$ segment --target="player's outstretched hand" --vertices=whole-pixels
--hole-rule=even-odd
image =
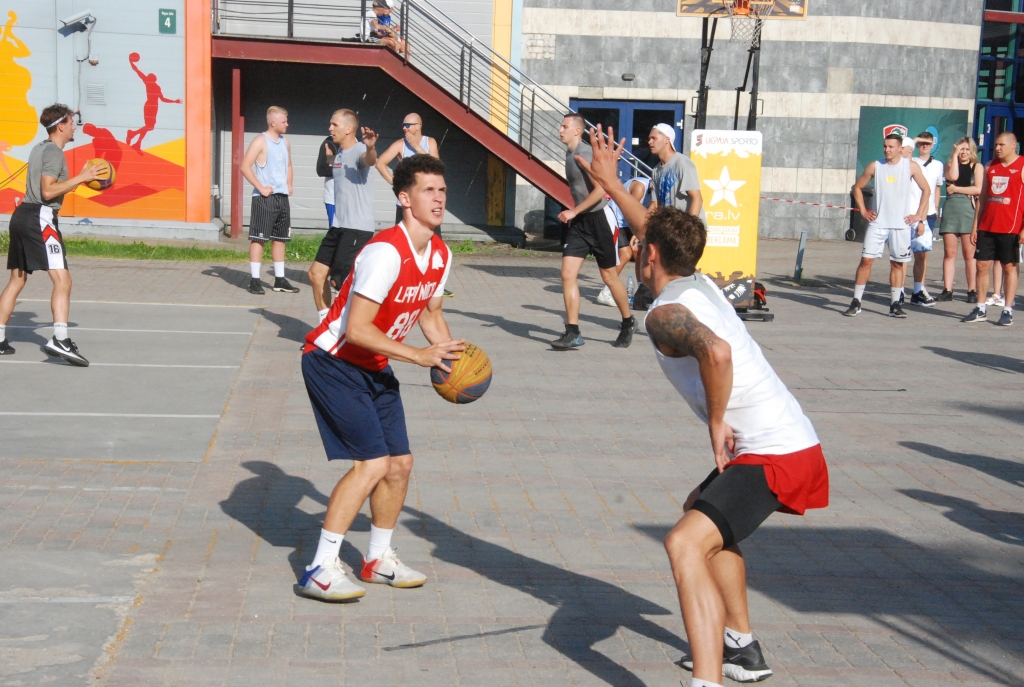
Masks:
[[[734,455],[735,445],[735,440],[733,432],[730,426],[724,422],[709,425],[709,432],[715,457],[716,464],[720,473],[724,471],[725,467]]]
[[[457,360],[461,358],[461,352],[466,350],[465,340],[451,340],[440,342],[428,347],[419,350],[416,362],[420,365],[428,368],[437,367],[445,371],[450,373],[452,369],[443,361],[450,360]]]
[[[368,149],[374,147],[379,136],[374,131],[367,127],[362,127],[361,129],[362,141]]]
[[[596,128],[590,127],[590,140],[593,151],[593,162],[588,162],[579,156],[574,156],[576,160],[598,185],[607,188],[618,179],[618,162],[625,145],[625,137],[618,144],[614,144],[614,129],[609,125],[607,135],[603,135],[600,123]]]

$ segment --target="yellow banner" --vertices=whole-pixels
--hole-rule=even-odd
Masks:
[[[751,305],[756,268],[762,155],[762,133],[753,131],[694,130],[691,135],[691,158],[697,168],[707,221],[707,245],[697,269],[714,279],[737,308]]]

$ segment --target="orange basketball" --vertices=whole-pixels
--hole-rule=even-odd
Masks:
[[[91,166],[100,164],[104,166],[105,171],[101,171],[100,178],[86,183],[86,185],[91,189],[95,191],[102,191],[112,186],[115,181],[116,175],[114,168],[108,161],[100,158],[89,159],[87,164]]]
[[[481,397],[489,387],[492,376],[492,367],[488,356],[477,346],[467,343],[466,350],[461,353],[461,359],[448,361],[452,370],[450,374],[437,367],[431,369],[430,374],[433,387],[442,398],[452,403],[463,404],[471,403]]]

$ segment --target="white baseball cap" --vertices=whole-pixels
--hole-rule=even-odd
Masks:
[[[902,138],[902,147],[909,147],[914,148],[916,145],[915,139],[907,136]]]
[[[674,150],[674,142],[676,137],[676,133],[674,129],[670,124],[664,123],[659,123],[653,127],[653,130],[657,130],[668,138]]]

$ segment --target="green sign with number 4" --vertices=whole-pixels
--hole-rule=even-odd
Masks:
[[[159,32],[163,34],[176,34],[176,9],[159,9]]]

